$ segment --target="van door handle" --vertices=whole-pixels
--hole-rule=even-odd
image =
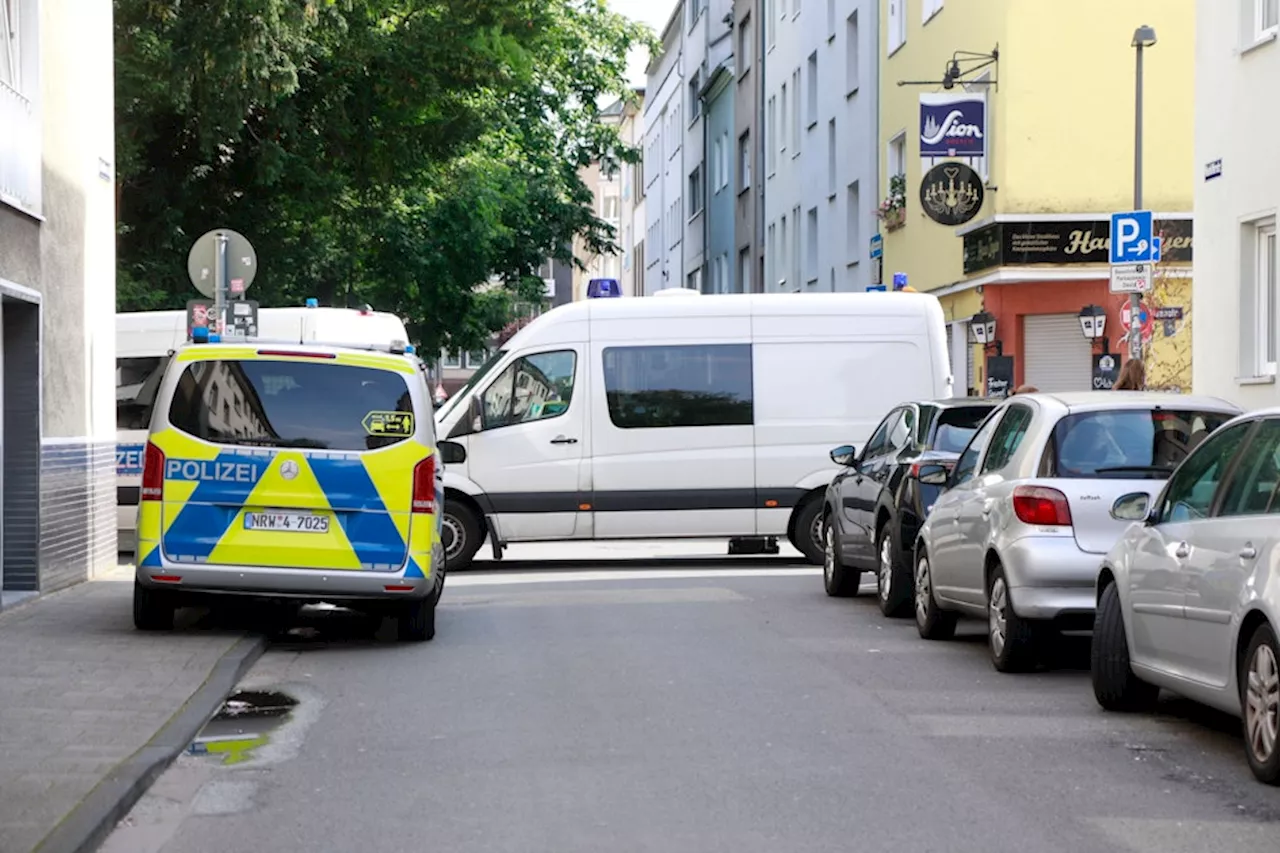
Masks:
[[[1183,541],[1178,544],[1174,552],[1175,558],[1184,559],[1190,556],[1191,548],[1187,542]]]
[[[560,435],[550,441],[551,444],[577,444],[578,439]]]
[[[1246,543],[1244,547],[1239,550],[1239,557],[1246,560],[1255,558],[1257,555],[1257,549],[1250,543]]]

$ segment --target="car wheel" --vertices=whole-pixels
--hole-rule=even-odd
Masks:
[[[1017,615],[1012,606],[1008,585],[1002,566],[997,564],[992,574],[988,590],[988,630],[989,648],[993,664],[998,671],[1008,673],[1029,671],[1036,664],[1038,652],[1038,633],[1035,624]]]
[[[791,540],[793,545],[802,552],[812,565],[823,565],[825,557],[824,546],[824,531],[826,524],[824,517],[822,500],[812,499],[803,504],[797,511]]]
[[[1139,679],[1132,671],[1118,590],[1114,582],[1107,585],[1101,594],[1095,618],[1091,649],[1091,677],[1095,698],[1100,706],[1111,711],[1138,711],[1154,706],[1160,688]]]
[[[917,558],[914,587],[915,614],[918,633],[922,638],[932,640],[947,640],[953,637],[957,626],[958,614],[940,608],[933,594],[931,567],[927,553],[921,550]]]
[[[878,555],[877,580],[878,601],[882,614],[889,617],[898,617],[904,615],[907,607],[913,598],[898,557],[898,551],[892,530],[892,522],[883,525],[878,538],[877,551]]]
[[[1250,767],[1258,781],[1273,785],[1280,783],[1280,662],[1280,651],[1277,647],[1277,637],[1269,624],[1263,624],[1256,629],[1249,644],[1242,666],[1240,681],[1245,748]]]
[[[463,569],[469,566],[483,543],[484,531],[481,520],[469,506],[458,501],[451,502],[446,500],[441,522],[446,565],[448,571]]]
[[[855,571],[847,567],[840,558],[837,547],[834,527],[827,518],[822,525],[824,546],[823,553],[823,569],[824,589],[829,597],[850,597],[858,594],[861,578],[861,572]]]
[[[397,624],[398,636],[401,641],[412,642],[421,642],[433,639],[435,632],[436,595],[432,594],[420,600],[412,602],[406,605],[399,616]]]
[[[173,629],[177,605],[172,595],[160,590],[149,589],[135,580],[133,596],[133,616],[136,629],[143,631],[168,631]]]

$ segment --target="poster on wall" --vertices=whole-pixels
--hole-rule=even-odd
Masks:
[[[985,396],[992,398],[1003,398],[1008,397],[1013,388],[1014,378],[1014,361],[1013,356],[999,355],[988,357],[986,367],[986,383]]]
[[[985,92],[940,93],[921,93],[920,98],[920,155],[922,159],[941,158],[968,158],[981,159],[987,156],[987,108]]]
[[[1120,365],[1119,358],[1112,354],[1097,354],[1092,357],[1093,362],[1092,375],[1092,389],[1097,390],[1112,390],[1119,376]]]

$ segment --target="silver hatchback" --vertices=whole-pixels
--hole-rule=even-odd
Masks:
[[[919,634],[928,639],[950,639],[961,614],[987,619],[991,659],[1002,672],[1025,671],[1037,663],[1043,642],[1057,630],[1091,631],[1095,608],[1094,588],[1100,563],[1130,522],[1115,507],[1121,496],[1158,491],[1174,468],[1207,435],[1241,411],[1233,404],[1217,398],[1149,392],[1081,392],[1019,395],[1004,402],[982,423],[951,472],[938,465],[920,469],[919,480],[945,485],[920,531],[915,554],[915,610]]]

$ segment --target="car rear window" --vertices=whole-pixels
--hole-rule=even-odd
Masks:
[[[961,453],[982,422],[995,406],[983,405],[981,406],[956,406],[943,409],[938,415],[937,424],[931,449],[939,451]]]
[[[118,357],[116,364],[117,429],[122,430],[145,430],[149,428],[155,398],[164,369],[168,362],[168,356]]]
[[[271,447],[291,447],[355,451],[376,449],[397,443],[413,436],[415,426],[410,392],[402,374],[381,369],[324,362],[226,359],[196,362],[186,367],[179,380],[167,415],[172,426],[188,434],[214,443]]]
[[[1215,412],[1152,408],[1086,412],[1069,415],[1058,422],[1046,452],[1045,471],[1046,476],[1070,478],[1164,479],[1206,437],[1229,419],[1232,415]]]

